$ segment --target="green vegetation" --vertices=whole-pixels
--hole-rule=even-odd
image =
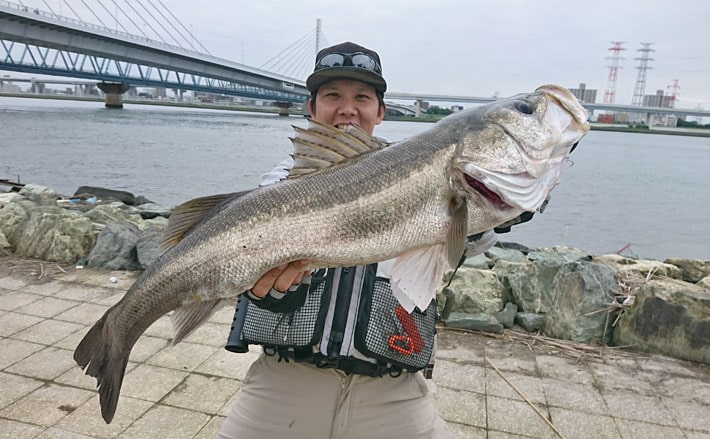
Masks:
[[[710,124],[701,124],[696,121],[687,121],[679,119],[678,119],[676,127],[696,128],[703,129],[710,129]]]
[[[427,110],[426,111],[427,114],[432,115],[448,115],[453,113],[453,110],[439,107],[437,106],[429,106]]]
[[[633,130],[649,130],[649,128],[645,123],[641,122],[637,123],[629,123],[627,127]]]

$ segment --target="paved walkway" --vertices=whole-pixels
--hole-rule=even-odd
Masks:
[[[222,348],[231,322],[232,310],[225,309],[176,348],[168,346],[172,331],[168,318],[159,319],[140,339],[132,354],[114,423],[107,425],[101,420],[94,379],[84,375],[72,360],[73,350],[88,328],[125,292],[135,278],[136,273],[74,268],[12,258],[0,258],[0,437],[17,439],[26,438],[213,438],[223,420],[250,363],[258,353],[232,354]],[[665,438],[710,439],[710,367],[663,357],[618,352],[598,357],[582,347],[536,340],[517,332],[500,338],[442,330],[434,378],[439,388],[433,399],[458,438]],[[532,407],[549,421],[549,425]]]

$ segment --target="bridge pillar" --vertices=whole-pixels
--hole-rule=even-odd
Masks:
[[[279,116],[289,116],[289,113],[288,109],[292,107],[294,103],[288,102],[275,102],[271,105],[278,107],[279,109]]]
[[[121,95],[127,91],[130,87],[129,84],[123,83],[113,83],[101,82],[96,85],[105,95],[105,108],[123,108],[122,97]]]
[[[421,111],[422,101],[421,99],[417,99],[415,103],[415,109],[416,107],[415,113],[415,117],[417,118],[421,117]]]
[[[38,94],[43,94],[45,91],[46,84],[39,82],[32,82],[31,85],[31,89],[33,93]]]

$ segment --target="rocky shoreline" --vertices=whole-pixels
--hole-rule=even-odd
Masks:
[[[516,325],[532,332],[538,331],[550,337],[593,345],[619,346],[710,364],[710,260],[673,258],[662,261],[632,259],[617,255],[591,255],[580,249],[561,247],[545,249],[529,249],[516,244],[501,243],[484,254],[470,258],[454,273],[447,273],[445,280],[449,285],[438,293],[439,310],[443,324],[452,327],[499,333]],[[173,207],[160,205],[126,192],[82,186],[72,197],[60,196],[51,188],[35,185],[27,185],[17,192],[0,193],[0,256],[15,255],[21,257],[114,270],[142,270],[156,259],[163,231]]]

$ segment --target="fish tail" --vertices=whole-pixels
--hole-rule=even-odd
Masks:
[[[130,350],[121,349],[113,340],[107,328],[106,324],[108,313],[106,313],[89,331],[81,341],[74,352],[74,359],[87,375],[96,377],[100,400],[101,412],[104,420],[108,424],[112,421],[117,407],[118,399],[129,356]]]

